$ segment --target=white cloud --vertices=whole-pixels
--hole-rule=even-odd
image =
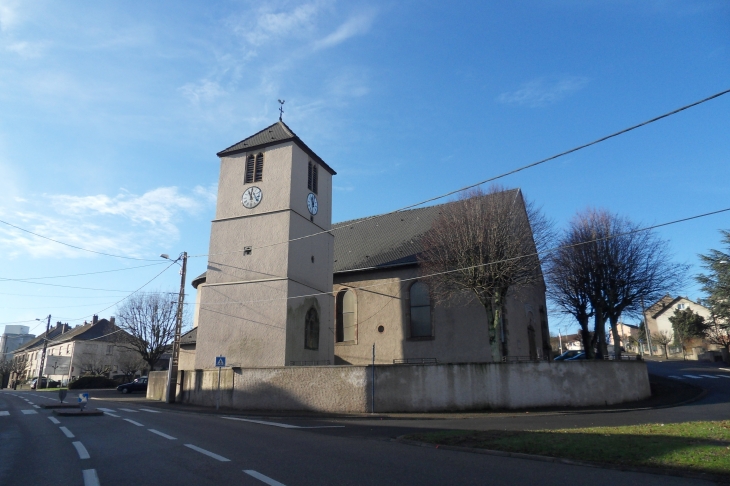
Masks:
[[[226,94],[226,92],[217,82],[206,79],[196,83],[189,83],[179,88],[180,92],[190,101],[195,104],[199,104],[201,101],[206,102],[214,101],[216,99]]]
[[[138,196],[124,191],[113,197],[103,194],[91,196],[59,195],[43,195],[30,202],[17,198],[16,203],[22,207],[5,217],[12,223],[38,234],[73,245],[101,252],[134,256],[147,254],[149,246],[155,244],[166,244],[179,238],[178,224],[185,215],[195,215],[215,202],[215,184],[208,187],[198,186],[193,189],[191,194],[183,194],[177,187],[160,187]],[[32,235],[10,227],[2,225],[0,229],[0,247],[5,255],[12,257],[28,254],[34,257],[81,257],[89,254]],[[42,211],[37,206],[54,209],[52,211]]]
[[[498,102],[509,104],[515,104],[530,107],[543,107],[554,103],[562,99],[571,93],[582,89],[589,81],[587,77],[573,76],[565,76],[557,78],[544,77],[533,80],[524,84],[516,91],[502,93],[497,99]]]
[[[283,12],[272,12],[266,7],[259,10],[254,17],[254,22],[247,21],[250,15],[242,16],[234,28],[234,32],[241,36],[252,46],[260,46],[270,41],[280,41],[287,38],[300,36],[313,28],[314,19],[320,9],[319,3],[309,3],[296,7],[293,11]]]
[[[352,16],[333,32],[322,39],[315,42],[313,46],[315,50],[329,48],[337,45],[352,37],[363,34],[369,31],[376,14],[374,10]]]
[[[6,31],[17,25],[20,21],[19,7],[21,2],[17,0],[0,0],[0,31]]]
[[[5,49],[18,55],[25,58],[35,58],[40,57],[45,46],[45,44],[41,43],[35,43],[24,41],[19,41],[17,42],[11,42],[5,45]]]

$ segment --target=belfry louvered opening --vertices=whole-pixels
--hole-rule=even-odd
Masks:
[[[318,166],[310,161],[308,164],[308,189],[312,191],[313,193],[318,194]]]
[[[259,153],[256,157],[255,169],[254,182],[258,182],[262,181],[263,175],[264,157],[263,153]]]
[[[254,182],[254,175],[255,159],[254,155],[249,155],[246,160],[245,173],[244,183],[248,184]]]

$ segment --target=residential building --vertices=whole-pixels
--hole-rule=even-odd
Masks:
[[[668,294],[645,310],[644,317],[652,337],[656,334],[664,331],[673,336],[675,343],[679,342],[669,319],[674,315],[675,310],[690,309],[701,316],[707,321],[711,321],[712,317],[709,309],[699,303],[682,296],[674,297]],[[705,351],[719,349],[719,347],[708,343],[702,339],[696,338],[688,341],[683,352],[682,347],[673,343],[668,348],[669,354],[681,357],[686,354],[688,358],[695,359]],[[652,353],[656,355],[663,355],[665,349],[652,340]]]

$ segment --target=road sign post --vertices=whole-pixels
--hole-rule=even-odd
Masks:
[[[219,411],[220,399],[220,391],[221,375],[221,371],[222,367],[225,367],[226,363],[226,358],[223,356],[218,356],[215,361],[215,365],[218,369],[218,388],[217,393],[216,410]]]

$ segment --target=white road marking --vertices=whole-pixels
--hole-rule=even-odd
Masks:
[[[684,378],[680,376],[671,375],[667,376],[670,378],[677,379],[684,379]]]
[[[97,473],[96,473],[95,469],[82,470],[83,476],[84,486],[100,486],[100,484]]]
[[[35,405],[33,405],[34,408],[39,409],[40,407],[41,406]]]
[[[134,421],[130,419],[123,419],[126,421],[133,424],[134,425],[143,427],[144,425],[138,422]]]
[[[701,377],[692,375],[683,375],[686,377],[694,379],[701,379]]]
[[[203,449],[191,444],[183,444],[187,447],[208,456],[222,462],[230,462],[230,460],[224,457]]]
[[[9,416],[9,411],[0,411],[0,416]]]
[[[730,376],[726,375],[718,375],[719,377],[724,378],[730,378]]]
[[[113,417],[118,418],[121,416],[112,413],[106,412],[104,412],[104,415],[107,415]]]
[[[60,420],[59,422],[55,417],[50,417],[49,415],[48,419],[53,423],[57,425],[60,424]]]
[[[63,426],[60,427],[60,430],[69,438],[73,438],[75,437],[73,433],[67,428]]]
[[[285,486],[284,484],[270,478],[254,470],[244,470],[245,473],[271,486]]]
[[[27,415],[30,414],[37,414],[37,412],[36,411],[31,409],[32,410],[21,410],[22,413]]]
[[[167,439],[172,440],[177,440],[176,438],[169,435],[163,433],[154,429],[147,429],[151,432]]]
[[[139,411],[130,409],[123,408],[119,408],[119,410],[127,412],[135,413],[139,413],[137,412]]]
[[[77,452],[79,455],[80,459],[87,459],[91,458],[88,452],[84,446],[80,441],[76,441],[71,444],[76,448]]]
[[[331,428],[344,428],[344,425],[318,426],[299,426],[287,424],[271,422],[250,419],[246,419],[237,417],[221,417],[224,419],[240,421],[255,423],[259,424],[292,429],[308,429]]]
[[[140,408],[141,412],[142,411],[153,413],[162,413],[159,411],[149,409],[141,408]]]
[[[115,412],[115,410],[106,408],[98,408],[96,409],[104,412]]]
[[[707,375],[700,375],[700,376],[708,378],[717,379],[719,378],[717,376]]]

